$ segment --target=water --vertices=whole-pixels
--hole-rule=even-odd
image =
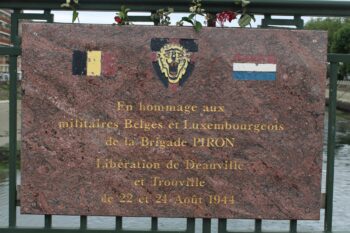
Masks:
[[[337,131],[336,138],[337,142],[335,162],[334,208],[333,223],[333,227],[334,231],[345,231],[350,229],[350,160],[350,113],[337,112]],[[0,169],[0,228],[8,225],[8,172]],[[36,227],[44,225],[44,217],[32,215],[20,215],[18,207],[17,212],[18,226],[27,227]],[[113,229],[115,225],[115,218],[111,217],[88,217],[88,228],[92,228]],[[146,229],[151,227],[151,218],[123,218],[123,227],[129,229]],[[186,229],[186,219],[179,219],[159,218],[159,226],[160,230],[169,230],[173,229],[182,230]],[[79,217],[71,216],[53,216],[53,227],[70,227],[79,228]],[[324,222],[324,210],[321,210],[321,221],[298,221],[298,230],[303,231],[322,231]],[[228,220],[228,230],[233,230],[237,231],[242,230],[254,231],[254,220]],[[289,228],[289,221],[263,221],[263,231],[276,230],[287,231]],[[326,158],[325,153],[322,172],[323,177],[322,184],[322,192],[325,192]],[[196,219],[196,232],[201,232],[202,220]],[[212,232],[217,232],[217,220],[212,220]],[[327,129],[327,115],[326,113],[325,128],[325,133]],[[324,143],[324,153],[326,150],[326,137]],[[21,174],[18,171],[18,180]]]

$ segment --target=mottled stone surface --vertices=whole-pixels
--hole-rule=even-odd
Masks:
[[[312,31],[204,28],[199,34],[191,28],[171,27],[76,25],[24,24],[23,29],[23,68],[24,72],[22,110],[22,148],[21,213],[41,214],[135,216],[193,217],[280,219],[319,219],[325,82],[326,78],[326,33]],[[196,40],[198,51],[192,54],[193,71],[183,86],[171,85],[166,89],[153,69],[152,62],[155,58],[150,47],[151,38],[168,38],[176,42],[179,38]],[[107,69],[108,76],[89,77],[72,75],[72,50],[86,51],[95,50],[115,55],[115,59],[106,59],[115,63]],[[232,78],[232,63],[247,60],[255,58],[278,62],[276,81],[241,81]],[[194,105],[199,108],[189,115],[182,112],[141,112],[136,106],[141,102],[147,104],[170,105]],[[141,162],[159,163],[160,168],[147,169],[137,168],[101,168],[97,163],[98,159],[124,163]],[[89,122],[111,122],[119,128],[59,128],[59,122],[76,119]],[[201,147],[194,145],[193,138],[234,138],[234,147]],[[240,129],[222,130],[204,129],[192,130],[183,128],[184,121],[202,123],[229,123]],[[165,140],[183,140],[187,142],[183,147],[156,147],[142,146],[140,137],[157,138]],[[232,162],[232,169],[196,169],[184,169],[186,159],[203,164]],[[125,119],[154,123],[153,129],[126,129]],[[156,178],[177,181],[177,186],[154,186],[151,180]],[[224,112],[202,112],[203,105],[224,107]],[[117,111],[117,100],[133,106],[133,111]],[[111,137],[119,142],[114,146],[105,146],[106,140]],[[135,146],[125,146],[124,138],[135,139]],[[180,164],[178,169],[165,168],[170,161]],[[168,129],[171,122],[179,122],[179,129]],[[186,187],[182,181],[188,179],[197,187]],[[215,203],[216,197],[209,195],[220,195],[220,203]],[[180,203],[187,200],[192,203]]]

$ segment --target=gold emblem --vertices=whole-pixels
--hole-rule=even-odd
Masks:
[[[170,43],[164,45],[157,54],[157,60],[160,70],[167,79],[169,83],[176,84],[180,81],[185,74],[188,66],[190,62],[191,53],[186,50],[185,48],[178,44]]]

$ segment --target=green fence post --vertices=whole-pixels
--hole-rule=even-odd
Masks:
[[[17,151],[17,55],[10,55],[9,64],[10,81],[9,84],[10,88],[9,97],[9,149],[10,153],[9,162],[9,227],[16,227],[16,201],[17,197],[16,186],[16,173]],[[11,41],[14,46],[18,47],[18,15],[20,11],[16,9],[11,15]]]
[[[195,231],[195,218],[187,218],[187,223],[186,232],[189,233],[194,233]]]
[[[328,131],[327,154],[327,163],[326,186],[326,201],[324,229],[327,233],[332,231],[333,200],[334,180],[334,159],[335,147],[336,125],[336,112],[337,90],[337,81],[338,63],[331,60],[330,69],[330,75],[329,96],[328,119]]]
[[[218,233],[226,233],[227,231],[227,219],[218,219]]]
[[[290,220],[290,228],[289,232],[292,233],[297,233],[297,220]]]
[[[203,218],[202,228],[202,232],[205,233],[211,233],[211,219],[209,218]]]
[[[115,226],[116,225],[115,227],[117,232],[123,231],[122,230],[122,219],[123,221],[122,217],[116,217],[115,221],[116,220]]]
[[[52,216],[50,215],[45,215],[44,220],[44,225],[45,229],[50,229],[52,226]]]
[[[158,218],[156,217],[152,217],[151,220],[151,230],[155,232],[158,231]]]
[[[87,230],[87,216],[80,216],[80,230],[84,231]]]
[[[256,219],[255,222],[255,228],[254,232],[257,233],[261,233],[262,231],[262,220],[260,219]]]

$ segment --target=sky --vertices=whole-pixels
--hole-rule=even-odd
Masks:
[[[100,12],[84,11],[80,11],[79,14],[79,23],[106,24],[114,24],[114,17],[116,16],[116,12]],[[53,11],[54,17],[55,22],[62,23],[71,23],[72,17],[72,11]],[[174,25],[180,20],[182,16],[186,14],[174,13],[170,15],[171,19],[171,24]],[[256,15],[256,22],[252,22],[252,27],[256,27],[261,24],[261,20],[263,16]],[[230,23],[225,23],[225,26],[230,27],[238,27],[238,20],[234,20],[234,22]],[[130,12],[130,15],[150,15],[150,13],[140,13]],[[205,20],[203,16],[197,19],[203,23]],[[24,11],[30,13],[39,13],[42,11]],[[305,23],[307,21],[311,18],[309,17],[303,17]],[[293,18],[291,17],[279,16],[278,18]],[[151,23],[141,23],[144,24],[153,24]],[[140,24],[139,22],[134,24]]]

